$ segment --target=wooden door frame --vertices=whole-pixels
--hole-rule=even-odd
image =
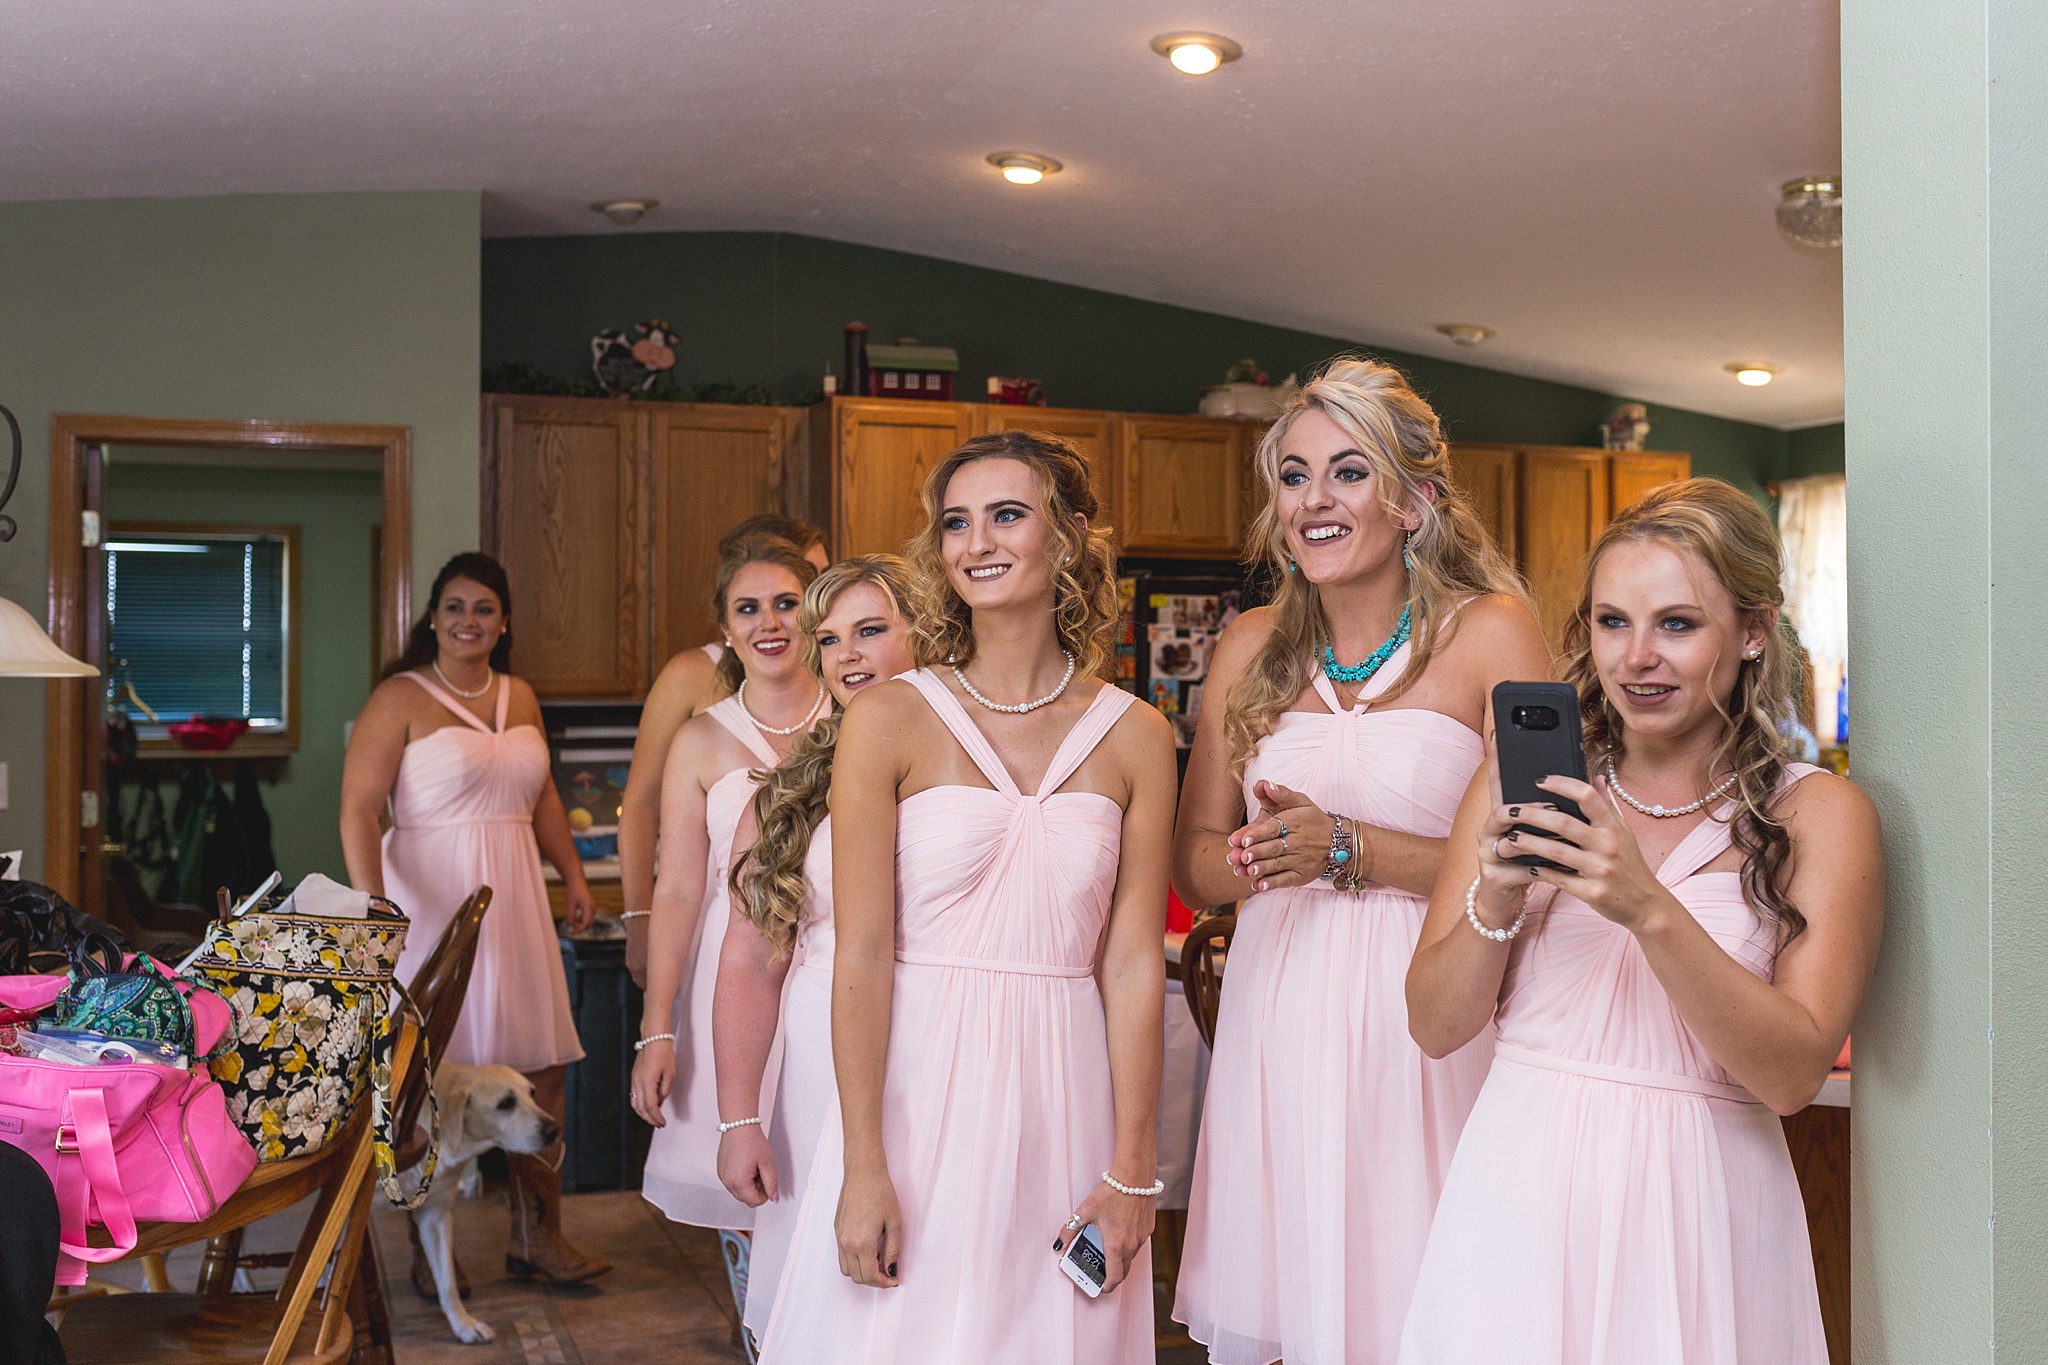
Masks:
[[[282,455],[307,452],[352,451],[379,455],[382,479],[380,600],[374,649],[379,662],[398,656],[411,623],[410,427],[402,426],[251,420],[178,419],[58,413],[52,416],[50,432],[50,518],[47,623],[54,642],[76,657],[86,640],[86,549],[81,531],[87,448],[112,444],[271,451]],[[85,790],[87,702],[98,679],[50,679],[46,684],[45,883],[88,909],[98,905],[98,887],[84,885],[84,864],[97,865],[97,846],[84,847],[80,794]]]

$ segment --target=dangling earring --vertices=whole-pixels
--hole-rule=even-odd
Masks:
[[[1403,557],[1404,569],[1411,573],[1414,571],[1414,563],[1410,548],[1414,533],[1411,529],[1404,534],[1403,551]]]
[[[1297,570],[1297,564],[1291,556],[1287,565],[1287,573],[1294,574]]]

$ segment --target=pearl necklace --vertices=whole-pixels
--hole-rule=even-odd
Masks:
[[[978,691],[957,665],[951,669],[962,687],[972,698],[985,707],[994,711],[1010,714],[1025,714],[1045,706],[1056,700],[1064,693],[1074,674],[1076,666],[1076,656],[1071,652],[1062,650],[1066,658],[1066,670],[1058,685],[1044,697],[1016,705],[1003,704],[992,701]]]
[[[495,680],[496,675],[494,671],[488,672],[486,683],[480,688],[474,691],[464,691],[455,685],[440,668],[436,659],[430,665],[441,682],[455,695],[466,700],[472,700],[480,698],[489,692]]]
[[[1354,684],[1362,683],[1373,677],[1401,646],[1409,641],[1411,634],[1411,608],[1405,605],[1394,633],[1368,657],[1355,665],[1338,665],[1332,646],[1326,643],[1324,650],[1323,671],[1332,681]]]
[[[1692,802],[1676,808],[1668,808],[1660,804],[1646,805],[1626,790],[1619,781],[1614,760],[1610,755],[1605,764],[1605,773],[1610,789],[1630,806],[1642,814],[1656,818],[1674,818],[1690,814],[1700,810],[1726,793],[1736,783],[1736,775],[1732,773],[1712,791]]]
[[[825,688],[820,684],[818,695],[810,710],[802,720],[786,729],[767,725],[754,715],[746,705],[744,697],[746,683],[743,679],[736,695],[739,705],[750,721],[761,732],[783,737],[791,735],[810,726],[827,700],[828,694]]]

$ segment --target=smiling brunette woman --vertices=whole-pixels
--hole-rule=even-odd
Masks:
[[[663,782],[659,858],[650,920],[646,994],[631,1093],[634,1110],[655,1128],[643,1177],[642,1194],[673,1221],[724,1229],[750,1228],[752,1211],[725,1191],[717,1175],[718,1115],[711,1020],[717,966],[728,919],[727,876],[736,827],[758,781],[828,709],[829,694],[804,666],[796,621],[801,595],[817,571],[792,544],[778,538],[753,538],[734,545],[719,565],[712,602],[735,670],[735,692],[680,728],[668,752]]]
[[[472,982],[443,1060],[467,1064],[503,1063],[529,1075],[539,1104],[560,1123],[564,1118],[564,1066],[582,1057],[539,861],[543,850],[565,881],[569,928],[586,928],[595,912],[561,800],[553,784],[539,705],[529,685],[509,673],[511,597],[504,569],[488,555],[469,553],[451,558],[433,581],[429,608],[352,727],[343,772],[340,829],[349,876],[355,889],[389,897],[413,919],[397,975],[410,983],[465,899],[480,885],[491,886],[495,897],[481,927]],[[610,1267],[571,1248],[560,1234],[560,1157],[512,1156],[512,1232],[507,1271],[562,1284],[587,1280]],[[436,1298],[434,1280],[415,1235],[412,1280],[423,1297]],[[388,804],[392,827],[379,839],[379,816]]]
[[[1226,704],[1203,709],[1187,773],[1175,846],[1175,887],[1187,903],[1212,907],[1243,897],[1220,1004],[1175,1315],[1225,1365],[1357,1365],[1391,1360],[1445,1167],[1488,1063],[1484,1042],[1442,1062],[1426,1060],[1409,1036],[1402,985],[1460,795],[1483,759],[1482,718],[1497,680],[1547,677],[1551,660],[1516,580],[1451,482],[1437,416],[1389,366],[1341,359],[1310,383],[1262,441],[1257,464],[1269,495],[1251,541],[1281,575],[1276,603],[1236,619],[1217,645],[1207,687]]]
[[[758,1340],[766,1330],[798,1208],[834,1089],[830,1021],[833,933],[830,817],[826,808],[841,718],[835,714],[817,725],[767,778],[742,821],[730,884],[733,909],[721,955],[713,1016],[720,1110],[719,1175],[732,1195],[756,1210],[743,1326]],[[850,558],[822,572],[806,591],[799,616],[807,666],[843,708],[856,693],[914,668],[911,633],[904,605],[912,598],[909,568],[893,554]],[[771,1110],[758,1107],[779,1023],[782,1066],[767,1088],[774,1098]]]
[[[1726,483],[1698,478],[1658,489],[1614,519],[1595,546],[1566,642],[1567,676],[1579,689],[1592,785],[1554,776],[1541,785],[1585,811],[1583,822],[1547,806],[1503,807],[1491,760],[1467,791],[1407,985],[1415,1037],[1432,1056],[1453,1052],[1498,1023],[1494,1064],[1466,1128],[1443,1194],[1398,1359],[1406,1365],[1512,1360],[1532,1365],[1654,1360],[1703,1365],[1819,1365],[1827,1360],[1803,1206],[1779,1120],[1815,1098],[1844,1042],[1878,952],[1883,898],[1880,829],[1872,802],[1847,781],[1786,759],[1781,723],[1792,714],[1777,539],[1760,508]],[[1531,869],[1504,859],[1535,853],[1563,867]]]
[[[1154,1357],[1147,1242],[1155,1214],[1155,1123],[1162,1051],[1163,935],[1175,771],[1171,733],[1163,716],[1100,681],[1115,617],[1114,560],[1081,457],[1056,438],[1006,432],[972,439],[934,468],[922,493],[928,521],[909,549],[920,576],[916,673],[856,695],[842,724],[830,795],[836,937],[831,1028],[839,1101],[820,1142],[764,1346],[763,1362],[1033,1361],[1035,1365],[1137,1365]],[[1092,1226],[1108,1271],[1101,1297],[1086,1298],[1056,1263],[1060,1252]]]

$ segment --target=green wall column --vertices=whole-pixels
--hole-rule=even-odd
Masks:
[[[2048,467],[2037,446],[2048,417],[2048,139],[2048,11],[2036,0],[1868,0],[1842,7],[1844,174],[1849,198],[1845,272],[1853,773],[1884,810],[1890,919],[1876,982],[1857,1026],[1853,1112],[1855,1357],[1858,1362],[2048,1361],[2048,859],[2048,730],[2040,717],[2048,649],[2039,603],[2048,598]]]

